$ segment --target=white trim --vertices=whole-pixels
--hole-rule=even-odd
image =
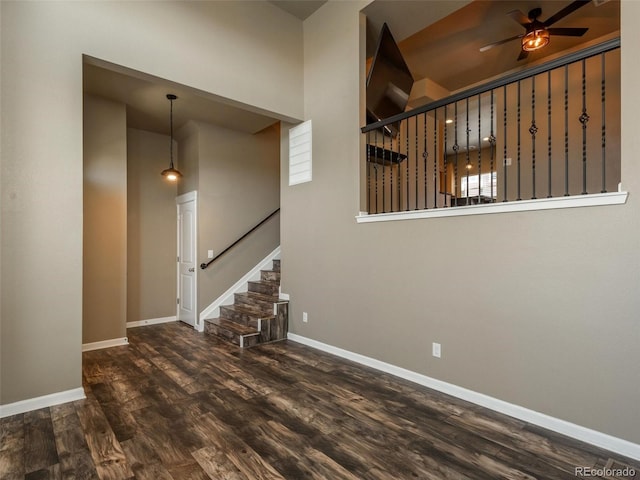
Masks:
[[[513,404],[452,384],[442,381],[387,363],[292,333],[288,333],[287,338],[291,340],[367,366],[396,376],[487,408],[565,435],[616,453],[635,459],[640,461],[640,445],[557,418]]]
[[[165,323],[173,322],[177,321],[176,315],[172,316],[142,320],[138,321],[128,322],[127,321],[126,328],[133,328],[143,326]]]
[[[180,223],[179,219],[180,209],[180,205],[192,201],[194,202],[194,215],[195,217],[193,229],[193,246],[196,257],[194,267],[194,308],[195,312],[194,323],[194,329],[199,332],[204,332],[204,322],[199,320],[198,311],[198,286],[199,266],[197,258],[198,252],[198,225],[199,221],[198,212],[198,192],[195,190],[183,194],[176,197],[176,246],[177,244],[176,259],[179,255],[180,241]],[[180,298],[180,262],[176,261],[176,299]],[[180,305],[176,302],[176,319],[178,319],[180,311]]]
[[[628,192],[612,192],[606,193],[547,198],[542,199],[514,201],[500,203],[484,204],[405,212],[397,212],[373,214],[361,212],[355,218],[358,223],[366,223],[403,220],[447,217],[458,216],[503,213],[580,207],[614,205],[618,205],[626,203]]]
[[[7,417],[28,412],[42,408],[46,408],[64,403],[85,399],[85,393],[83,387],[64,391],[24,400],[4,405],[0,405],[0,418]]]
[[[201,324],[204,325],[204,320],[208,318],[215,318],[219,316],[219,310],[220,306],[233,303],[234,297],[234,293],[246,292],[248,287],[247,285],[249,281],[255,281],[260,279],[260,271],[266,269],[273,260],[279,258],[281,250],[279,246],[255,266],[226,291],[201,312],[199,316]]]
[[[280,292],[279,295],[279,299],[281,300],[288,301],[290,300],[290,296],[289,294]]]
[[[197,200],[197,191],[191,191],[186,193],[185,193],[176,197],[176,204],[179,204]]]
[[[128,337],[123,337],[119,338],[89,343],[87,343],[82,345],[82,352],[114,347],[128,345]]]

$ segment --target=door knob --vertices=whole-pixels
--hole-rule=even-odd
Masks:
[[[190,272],[194,272],[195,270],[195,268],[193,267],[191,268],[189,268],[188,271]]]

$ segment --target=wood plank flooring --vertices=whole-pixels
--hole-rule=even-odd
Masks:
[[[0,476],[1,480],[28,479],[258,479],[552,479],[575,478],[575,467],[600,468],[612,465],[631,465],[640,479],[640,462],[636,462],[382,373],[291,342],[264,345],[244,351],[178,323],[129,329],[129,346],[83,353],[83,376],[87,399],[0,419]]]

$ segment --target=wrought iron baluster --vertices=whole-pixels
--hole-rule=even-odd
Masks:
[[[383,147],[382,156],[382,201],[383,213],[387,213],[386,206],[386,153],[387,155],[386,148],[386,137],[384,129],[384,126],[382,132],[382,149]]]
[[[371,213],[371,196],[372,192],[371,183],[371,171],[372,167],[370,153],[370,147],[371,143],[370,141],[371,135],[368,131],[366,135],[367,157],[366,167],[367,169],[367,212]]]
[[[458,113],[457,102],[455,102],[454,107],[454,143],[453,147],[455,164],[454,162],[454,187],[452,193],[455,199],[455,206],[459,205],[458,204],[458,154],[459,146],[457,141],[458,139],[458,127],[457,129],[458,121]]]
[[[532,122],[528,132],[531,134],[532,140],[532,199],[536,199],[536,134],[539,128],[536,126],[535,113],[535,76],[531,78],[532,82],[531,86],[532,106]]]
[[[606,73],[605,64],[605,53],[601,53],[601,92],[602,114],[602,129],[601,133],[602,161],[602,182],[601,193],[607,193],[606,184],[606,125],[605,127],[606,120],[606,113],[605,102],[606,98],[605,77]]]
[[[406,127],[406,187],[406,194],[405,192],[406,200],[406,211],[410,211],[409,201],[410,203],[410,190],[409,186],[410,180],[409,181],[410,175],[410,166],[409,143],[409,129],[410,131],[409,119],[407,119],[405,123]]]
[[[444,197],[444,207],[448,207],[447,203],[448,181],[448,166],[447,151],[448,145],[447,140],[448,140],[446,120],[447,118],[447,104],[444,107],[444,146],[443,157],[444,179],[445,184]]]
[[[469,205],[469,191],[470,159],[470,139],[469,116],[469,99],[467,96],[466,101],[466,156],[465,154],[466,160],[465,166],[466,174],[466,201],[465,205]]]
[[[427,184],[428,184],[427,165],[428,153],[427,130],[427,114],[425,111],[423,114],[423,120],[424,124],[423,126],[424,132],[423,147],[423,153],[422,153],[424,168],[424,209],[428,209],[428,205],[427,201],[428,197],[427,193],[428,189]]]
[[[481,203],[481,194],[482,188],[481,181],[482,159],[482,145],[481,122],[481,96],[479,93],[478,98],[478,187],[479,185],[478,192],[478,204]]]
[[[494,177],[494,162],[496,139],[493,128],[494,112],[494,91],[492,88],[491,93],[490,120],[490,134],[489,138],[490,148],[490,188],[491,197],[490,201],[493,203],[495,200],[494,198],[497,192],[494,192],[493,175]]]
[[[438,203],[439,179],[438,170],[437,147],[438,138],[437,123],[437,109],[434,112],[433,143],[433,152],[434,165],[433,169],[434,175],[434,182],[433,186],[434,194],[434,208],[438,208]],[[426,195],[425,197],[425,205],[426,203]],[[425,143],[426,141],[426,134],[425,136]],[[446,204],[446,198],[445,201]]]
[[[418,157],[419,159],[418,152],[419,143],[418,132],[418,114],[415,117],[415,143],[416,141],[415,148],[415,210],[419,209],[418,208],[418,202],[419,178]]]
[[[518,201],[522,200],[521,195],[521,81],[518,81],[517,84],[517,196],[516,200]]]
[[[390,137],[390,154],[389,152],[390,158],[390,197],[390,211],[392,212],[394,211],[393,204],[394,191],[393,159],[393,139],[394,137],[393,132],[393,128],[390,128],[391,132]]]
[[[376,209],[375,213],[379,213],[378,200],[378,186],[379,182],[378,175],[378,168],[377,159],[379,158],[378,153],[378,130],[374,130],[374,136],[375,144],[374,157],[376,161],[374,162],[375,178],[375,201]]]
[[[565,65],[564,69],[565,77],[564,101],[565,113],[565,127],[564,138],[565,172],[565,191],[564,196],[569,196],[569,161],[568,152],[569,136],[568,127],[569,123],[568,116],[568,65]]]
[[[401,151],[401,120],[398,123],[398,139],[397,146],[398,150],[397,155],[397,166],[398,170],[397,193],[398,211],[402,211],[401,196],[401,185],[402,181],[401,174],[401,163],[400,159]]]
[[[582,112],[579,118],[579,122],[581,123],[583,135],[582,136],[582,195],[587,194],[587,124],[590,118],[587,112],[586,101],[586,61],[584,58],[581,63],[582,69]]]
[[[547,120],[548,126],[548,140],[547,144],[548,150],[548,193],[547,198],[552,198],[552,119],[551,85],[551,71],[548,71],[547,74],[547,112],[548,116]]]
[[[503,88],[503,122],[504,136],[504,140],[503,169],[503,202],[508,202],[507,193],[507,179],[508,175],[507,168],[507,118],[507,87],[506,84]]]

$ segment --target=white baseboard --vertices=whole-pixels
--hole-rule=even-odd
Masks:
[[[201,312],[199,316],[200,324],[204,326],[203,320],[209,318],[215,318],[219,316],[219,308],[223,305],[232,304],[234,300],[234,293],[247,292],[247,282],[260,279],[260,271],[269,269],[271,261],[280,257],[280,245],[275,250],[268,255],[255,266],[226,291]]]
[[[128,337],[123,337],[121,338],[117,338],[103,341],[88,343],[82,345],[82,352],[84,352],[101,349],[114,347],[119,346],[128,345]]]
[[[86,398],[83,387],[51,394],[33,398],[4,405],[0,405],[0,418],[6,417],[31,411],[73,401],[80,400]]]
[[[177,317],[175,315],[173,316],[164,317],[158,318],[141,320],[139,321],[127,322],[126,328],[133,328],[143,326],[165,323],[173,322],[177,321]]]
[[[640,460],[640,445],[635,443],[600,432],[513,404],[452,384],[442,381],[384,362],[292,333],[288,333],[288,339],[364,365],[399,377],[461,399],[576,439],[636,460]]]

